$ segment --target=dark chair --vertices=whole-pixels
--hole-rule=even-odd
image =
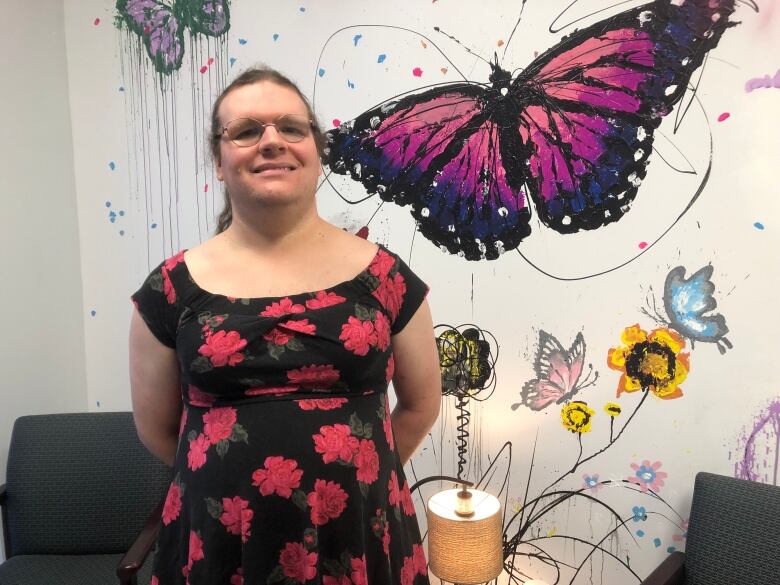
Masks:
[[[685,552],[674,552],[644,581],[642,585],[733,585],[737,584],[780,585],[780,487],[701,472],[696,477]]]
[[[0,585],[105,585],[118,582],[128,585],[138,583],[149,584],[151,569],[150,551],[156,538],[162,506],[171,475],[171,469],[150,455],[137,437],[131,412],[111,413],[92,413],[39,415],[19,417],[14,424],[8,456],[6,482],[0,489],[6,560],[0,567]]]

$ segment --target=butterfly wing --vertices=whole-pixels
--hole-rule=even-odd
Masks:
[[[529,189],[541,221],[562,233],[598,228],[620,218],[629,208],[646,173],[645,169],[652,146],[654,130],[682,97],[694,71],[702,65],[706,53],[717,45],[724,31],[735,23],[728,21],[734,9],[734,0],[657,0],[573,33],[539,57],[513,81],[511,91],[525,106],[520,113],[518,128],[522,140],[531,151]]]
[[[707,316],[703,314],[714,310],[718,305],[712,294],[716,288],[710,279],[713,271],[713,265],[707,265],[693,274],[689,279],[685,279],[685,268],[681,266],[676,267],[669,272],[665,281],[664,294],[664,305],[672,327],[688,338],[696,341],[711,342],[715,343],[724,338],[728,331],[725,321],[725,317],[719,314]]]
[[[452,253],[460,253],[469,259],[495,258],[505,249],[514,248],[530,231],[528,224],[530,214],[521,187],[526,178],[512,169],[521,169],[521,157],[498,147],[505,132],[484,110],[485,89],[476,84],[460,83],[437,87],[418,94],[412,94],[371,109],[355,119],[328,133],[327,159],[332,172],[349,175],[363,184],[370,193],[378,193],[382,199],[402,205],[410,204],[421,231],[428,239]]]
[[[117,7],[120,17],[127,25],[133,31],[143,40],[148,55],[157,71],[162,74],[169,74],[180,67],[184,53],[183,26],[171,8],[157,0],[117,0]]]
[[[522,403],[534,410],[541,410],[554,402],[560,404],[574,396],[578,390],[577,385],[582,369],[584,358],[584,340],[579,332],[569,352],[567,352],[556,338],[543,330],[540,330],[540,340],[534,367],[537,378],[526,383],[521,390]]]
[[[187,0],[183,11],[186,16],[186,21],[188,26],[192,32],[206,35],[214,37],[220,36],[228,31],[230,27],[229,3],[228,0]]]

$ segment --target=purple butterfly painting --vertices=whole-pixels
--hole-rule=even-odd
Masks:
[[[521,391],[521,402],[513,404],[511,408],[515,411],[521,404],[533,410],[540,411],[552,404],[561,404],[568,401],[580,390],[595,383],[599,374],[592,371],[592,366],[588,365],[588,374],[581,380],[585,365],[585,342],[582,333],[578,333],[568,352],[555,337],[540,329],[538,350],[534,364],[535,378],[525,383]]]
[[[139,36],[143,41],[149,57],[158,73],[168,75],[180,68],[184,52],[184,31],[187,27],[193,35],[202,34],[216,38],[229,30],[229,0],[176,0],[170,5],[160,0],[117,0],[118,20]]]
[[[735,0],[656,0],[572,33],[538,57],[515,77],[494,62],[488,84],[465,82],[444,84],[416,93],[407,94],[373,108],[328,133],[327,163],[332,172],[349,175],[386,201],[409,206],[422,234],[444,250],[471,260],[496,259],[502,252],[516,248],[530,233],[532,208],[543,224],[563,234],[599,228],[619,219],[628,211],[645,175],[656,129],[683,96],[691,78],[732,22]]]

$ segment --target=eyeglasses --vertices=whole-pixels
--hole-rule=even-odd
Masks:
[[[302,141],[310,135],[314,123],[310,120],[301,116],[289,114],[280,117],[273,123],[262,123],[252,118],[237,118],[226,123],[221,133],[239,147],[250,147],[256,145],[261,139],[268,126],[273,126],[281,138],[289,143],[296,143]]]

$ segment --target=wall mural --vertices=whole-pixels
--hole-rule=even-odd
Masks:
[[[409,465],[410,484],[435,475],[459,476],[500,497],[504,507],[504,584],[542,578],[551,583],[638,583],[668,553],[684,547],[693,477],[699,468],[780,485],[780,396],[763,370],[779,318],[765,310],[757,320],[754,308],[769,305],[780,278],[761,254],[775,246],[776,201],[762,193],[773,152],[767,141],[740,156],[739,136],[751,147],[763,129],[746,120],[753,108],[772,121],[777,111],[765,101],[779,85],[776,58],[747,49],[753,42],[776,48],[780,16],[751,0],[585,0],[545,2],[493,0],[467,17],[465,1],[436,0],[408,7],[361,1],[260,3],[247,0],[91,0],[67,7],[70,73],[88,68],[86,55],[116,47],[112,68],[89,73],[105,81],[105,99],[117,102],[126,119],[95,120],[125,145],[125,154],[96,152],[91,128],[74,124],[74,148],[100,160],[110,155],[111,190],[95,189],[93,204],[109,208],[112,233],[83,221],[82,233],[122,237],[105,249],[133,267],[131,290],[159,261],[212,235],[222,195],[208,156],[209,108],[222,88],[244,67],[263,62],[290,75],[311,98],[329,139],[318,200],[323,217],[399,252],[430,286],[442,380],[442,417]],[[118,368],[92,363],[92,403],[110,402],[106,383]],[[87,306],[116,306],[111,321],[126,322],[126,299],[85,298]],[[424,532],[423,501],[443,484],[427,484],[413,493]],[[109,332],[87,327],[87,339],[109,348]],[[101,250],[83,249],[84,265],[102,265]],[[85,295],[100,295],[95,276],[85,272]],[[77,109],[90,100],[72,87],[71,99]],[[77,179],[110,171],[78,169]],[[113,17],[102,29],[95,12]],[[740,203],[726,208],[726,196]]]

